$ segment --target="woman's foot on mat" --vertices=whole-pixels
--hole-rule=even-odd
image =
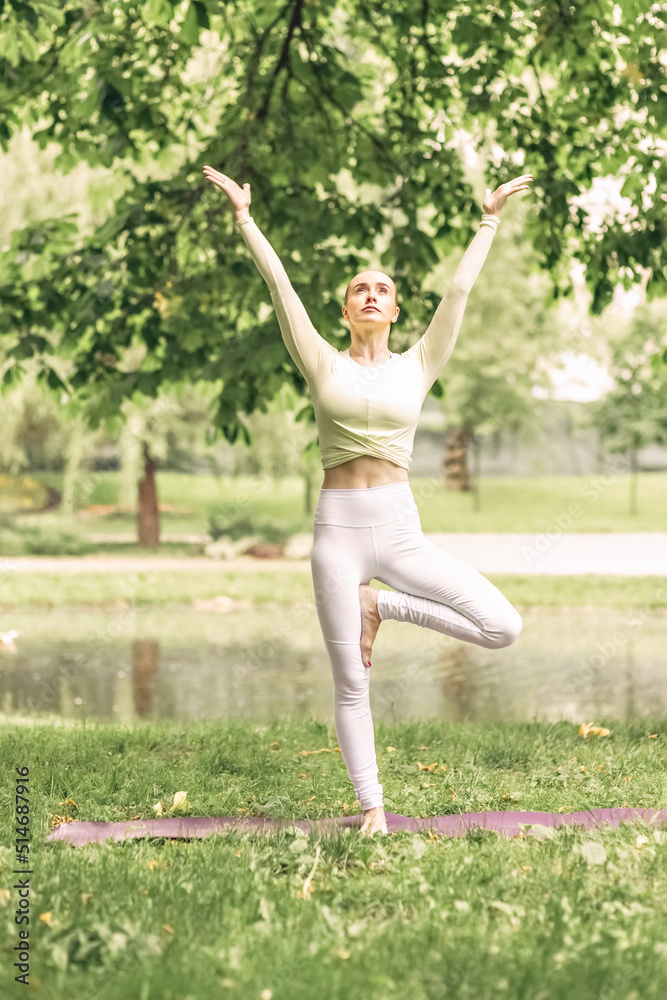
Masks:
[[[376,831],[382,834],[388,834],[385,815],[383,806],[379,806],[364,811],[364,820],[360,832],[362,836],[373,836]]]
[[[363,664],[367,667],[371,666],[371,656],[373,643],[382,620],[377,610],[378,590],[368,585],[359,585],[359,594],[362,619],[362,630],[360,646]]]

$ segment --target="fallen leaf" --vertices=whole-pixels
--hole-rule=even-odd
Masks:
[[[610,730],[602,727],[596,726],[592,723],[581,724],[579,731],[579,734],[585,738],[590,735],[599,736],[606,736],[610,734]]]
[[[52,821],[52,826],[73,822],[80,822],[69,815],[61,815],[63,816],[54,815]]]
[[[172,934],[174,933],[173,928],[169,925],[164,923],[163,927],[168,933]]]
[[[44,921],[48,926],[51,926],[52,911],[48,911],[40,915],[40,920]]]
[[[172,809],[178,809],[185,808],[187,805],[187,791],[179,791],[174,794]]]

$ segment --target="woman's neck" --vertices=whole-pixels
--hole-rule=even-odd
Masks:
[[[356,344],[352,344],[347,350],[348,355],[354,359],[359,359],[369,363],[376,363],[389,359],[392,355],[386,344],[370,345]]]

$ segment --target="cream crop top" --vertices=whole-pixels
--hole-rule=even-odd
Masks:
[[[390,461],[407,470],[410,466],[415,432],[425,397],[449,358],[455,344],[469,294],[485,260],[500,219],[493,215],[483,215],[480,227],[464,254],[425,333],[410,349],[377,366],[369,367],[357,363],[331,345],[315,329],[278,256],[250,216],[237,220],[243,238],[261,275],[267,283],[285,345],[307,384],[314,408],[324,469],[332,468],[362,455],[369,455]]]

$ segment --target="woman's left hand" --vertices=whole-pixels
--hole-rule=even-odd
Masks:
[[[502,207],[509,196],[520,191],[529,189],[529,185],[533,178],[533,174],[527,173],[501,185],[492,193],[490,189],[486,189],[483,205],[483,209],[484,213],[498,215]]]

